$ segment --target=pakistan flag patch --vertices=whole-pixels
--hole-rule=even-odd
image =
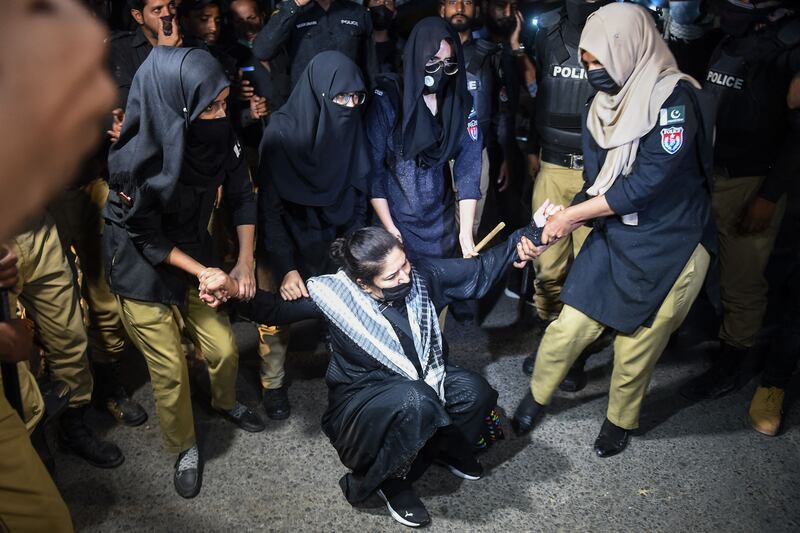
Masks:
[[[659,126],[666,126],[676,124],[681,124],[685,122],[685,106],[683,105],[660,109],[660,115]]]

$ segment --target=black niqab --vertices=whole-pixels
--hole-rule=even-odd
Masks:
[[[156,193],[162,205],[168,205],[179,179],[184,171],[184,158],[189,158],[193,164],[186,167],[197,176],[204,176],[219,170],[228,151],[209,150],[210,146],[195,135],[189,135],[190,126],[230,83],[218,61],[208,52],[195,48],[159,47],[154,48],[135,75],[129,95],[123,126],[119,139],[112,147],[109,154],[110,189],[133,196],[137,188],[146,187]]]
[[[417,163],[430,167],[441,166],[455,156],[466,128],[467,115],[472,107],[471,96],[467,89],[463,54],[459,37],[443,18],[430,17],[422,20],[414,27],[404,49],[403,104],[401,125],[403,144],[401,158],[408,160],[415,159]],[[458,62],[459,70],[449,81],[445,91],[438,98],[437,118],[432,115],[423,98],[425,65],[438,51],[443,39],[449,39]]]
[[[365,92],[366,88],[359,69],[355,63],[342,53],[335,51],[327,51],[316,55],[306,67],[286,103],[271,116],[261,144],[260,179],[262,186],[265,179],[270,178],[281,199],[300,205],[320,208],[324,218],[333,225],[344,223],[352,215],[354,198],[352,188],[362,191],[366,191],[366,177],[371,168],[362,119],[362,106],[344,107],[333,102],[333,98],[340,93]]]

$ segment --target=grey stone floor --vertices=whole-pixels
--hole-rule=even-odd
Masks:
[[[785,432],[777,438],[766,438],[749,429],[744,420],[756,380],[729,398],[691,405],[676,394],[679,385],[702,370],[706,362],[704,347],[681,341],[664,355],[656,370],[643,411],[641,431],[622,455],[608,459],[597,459],[590,450],[604,416],[610,370],[608,349],[589,361],[590,385],[578,394],[559,393],[542,425],[526,438],[516,438],[507,426],[506,437],[482,458],[489,474],[478,482],[463,482],[434,466],[417,485],[433,519],[431,531],[658,531],[775,532],[800,530],[800,406],[789,406]],[[211,413],[201,385],[195,387],[195,416],[206,465],[202,494],[190,501],[179,498],[171,487],[174,457],[162,451],[152,394],[139,356],[131,355],[131,373],[140,376],[135,397],[144,404],[151,418],[140,428],[116,427],[105,413],[92,412],[92,423],[123,448],[127,461],[116,470],[95,469],[70,456],[58,455],[57,481],[80,531],[230,532],[235,531],[400,531],[405,528],[393,522],[377,499],[354,510],[344,499],[336,482],[344,472],[334,450],[318,427],[328,395],[322,377],[325,361],[318,356],[299,356],[291,361],[293,417],[283,422],[269,421],[265,433],[246,435]],[[539,341],[529,327],[515,326],[516,310],[513,301],[503,297],[482,328],[461,326],[450,319],[447,329],[453,359],[462,366],[481,372],[500,392],[499,406],[511,413],[528,384],[520,370],[522,359]],[[253,406],[258,402],[254,330],[248,323],[235,325],[242,352],[240,395]]]

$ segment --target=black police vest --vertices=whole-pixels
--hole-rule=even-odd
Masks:
[[[538,83],[535,125],[543,147],[563,153],[582,153],[581,139],[582,132],[581,114],[586,102],[595,92],[586,79],[586,72],[581,63],[578,47],[566,43],[562,36],[562,27],[567,19],[562,19],[561,24],[541,30],[549,32],[544,40],[544,50],[537,51],[541,58],[540,63],[544,69]]]
[[[744,175],[759,174],[765,172],[780,145],[785,129],[787,113],[785,99],[791,74],[779,72],[775,64],[776,58],[788,48],[783,43],[766,35],[753,34],[737,39],[725,37],[712,56],[704,82],[704,90],[714,95],[717,104],[716,113],[717,138],[715,144],[715,158],[717,163],[731,167],[731,171]]]

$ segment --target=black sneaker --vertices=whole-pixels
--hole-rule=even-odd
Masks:
[[[101,468],[116,468],[124,462],[124,456],[121,451],[114,443],[102,440],[95,436],[84,421],[85,406],[76,408],[68,408],[59,421],[58,443],[60,448],[64,451],[75,454],[93,466]]]
[[[203,462],[200,456],[198,448],[196,444],[190,448],[180,453],[175,464],[174,481],[174,486],[176,491],[181,497],[189,499],[194,497],[200,492],[202,484]]]
[[[382,483],[380,488],[377,490],[377,494],[386,504],[392,518],[403,525],[411,527],[421,527],[430,523],[431,519],[424,505],[414,491],[410,483],[404,480],[396,479],[388,479]]]
[[[483,468],[479,461],[474,457],[456,458],[442,452],[434,462],[450,471],[455,476],[465,480],[480,480],[483,474]]]
[[[268,417],[273,420],[282,420],[287,419],[290,415],[291,410],[286,385],[275,389],[265,389],[263,393],[263,403],[265,411]]]
[[[228,411],[218,411],[223,417],[229,420],[245,431],[253,433],[261,432],[265,429],[265,425],[255,411],[237,401],[232,409]]]

